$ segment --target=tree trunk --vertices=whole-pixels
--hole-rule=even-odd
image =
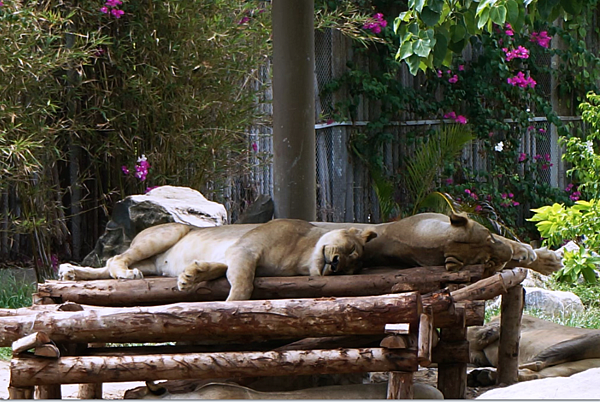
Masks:
[[[252,299],[264,300],[269,299],[296,298],[369,296],[381,294],[395,293],[393,289],[404,291],[418,291],[424,293],[435,291],[448,282],[467,283],[481,276],[482,266],[471,266],[468,271],[450,272],[441,267],[423,267],[406,269],[370,270],[365,274],[318,277],[265,277],[255,278]],[[114,307],[164,304],[182,302],[225,300],[231,287],[225,278],[201,283],[193,290],[184,292],[177,290],[177,278],[151,277],[140,280],[103,280],[70,282],[72,281],[48,281],[38,285],[38,297],[46,297],[61,298],[63,302],[71,301],[76,303]],[[397,289],[400,284],[402,289]]]
[[[116,356],[63,357],[57,360],[51,360],[27,357],[23,358],[14,358],[11,362],[11,375],[10,386],[15,387],[24,387],[35,385],[61,384],[95,382],[113,382],[220,378],[319,374],[330,374],[381,371],[416,371],[418,366],[415,351],[392,351],[380,348],[363,348],[359,349],[345,349],[277,352],[231,352],[179,355]]]
[[[141,343],[148,342],[187,341],[212,339],[221,340],[230,337],[248,338],[250,334],[257,337],[286,339],[316,336],[365,335],[383,334],[385,324],[403,322],[416,323],[422,310],[420,295],[416,292],[393,295],[365,297],[225,302],[178,303],[165,306],[126,308],[101,308],[72,312],[61,312],[46,311],[31,315],[1,317],[0,345],[7,346],[15,340],[37,331],[45,332],[56,343],[129,342]]]
[[[389,375],[388,386],[387,399],[413,399],[413,372],[390,372]]]
[[[438,363],[438,388],[444,395],[445,399],[466,399],[467,375],[466,370],[467,364],[464,360],[468,361],[468,348],[467,351],[467,357],[456,362],[448,363]],[[461,306],[457,306],[455,314],[459,317],[458,321],[462,323],[452,328],[445,328],[441,330],[440,339],[438,347],[452,348],[458,345],[463,345],[466,340],[466,320],[465,309]]]

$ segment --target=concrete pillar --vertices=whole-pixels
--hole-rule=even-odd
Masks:
[[[314,0],[272,0],[273,36],[273,169],[275,214],[275,218],[295,218],[309,220],[316,220],[316,185],[314,93]]]

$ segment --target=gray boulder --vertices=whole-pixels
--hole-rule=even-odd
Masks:
[[[164,223],[177,222],[199,227],[219,226],[227,223],[227,213],[223,205],[206,199],[200,192],[186,187],[162,186],[156,188],[145,194],[128,196],[115,204],[110,220],[107,225],[104,234],[99,238],[93,251],[84,258],[82,265],[94,267],[103,267],[109,258],[125,251],[129,246],[133,238],[141,231],[149,227]]]
[[[525,309],[537,309],[549,316],[556,316],[567,317],[576,312],[580,312],[584,310],[584,306],[579,297],[572,292],[556,291],[535,287],[529,287],[525,286]],[[499,308],[501,303],[501,296],[488,303],[486,307],[495,308]]]

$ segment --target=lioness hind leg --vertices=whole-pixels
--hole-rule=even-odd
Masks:
[[[199,282],[211,280],[224,276],[227,270],[227,265],[222,263],[208,262],[202,262],[194,261],[193,263],[186,267],[182,273],[178,277],[177,286],[178,284],[178,289],[182,291],[190,289]]]
[[[191,230],[191,227],[183,224],[175,223],[168,223],[155,226],[145,229],[138,234],[133,240],[129,248],[121,254],[113,257],[107,261],[106,267],[107,267],[111,277],[115,279],[139,279],[143,278],[142,272],[137,269],[129,269],[132,264],[142,261],[161,253],[167,250],[175,244]]]
[[[230,292],[227,301],[238,300],[246,300],[250,299],[253,291],[253,284],[259,257],[255,254],[246,249],[232,246],[228,251],[228,258],[227,256],[228,268],[226,274],[228,280],[231,286]]]

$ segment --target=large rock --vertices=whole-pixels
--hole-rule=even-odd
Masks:
[[[572,292],[556,291],[535,287],[529,287],[525,286],[525,308],[538,310],[550,316],[562,316],[567,317],[576,312],[584,311],[584,306],[579,297]],[[485,306],[490,308],[499,308],[501,303],[501,295]]]
[[[200,192],[186,187],[162,186],[154,189],[146,194],[129,196],[115,204],[111,218],[106,227],[105,232],[98,240],[94,250],[83,259],[82,264],[86,266],[99,267],[103,266],[109,258],[126,250],[137,233],[149,227],[159,224],[173,222],[183,223],[197,227],[219,226],[227,223],[227,213],[223,205],[206,199]]]
[[[493,389],[479,396],[475,399],[516,399],[520,400],[529,399],[553,399],[574,400],[589,399],[598,400],[600,393],[600,368],[593,368],[580,373],[575,374],[569,377],[561,377],[540,379],[522,382],[506,387]]]

